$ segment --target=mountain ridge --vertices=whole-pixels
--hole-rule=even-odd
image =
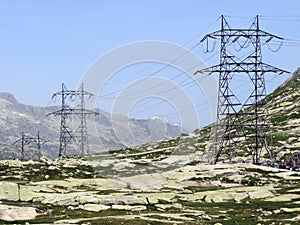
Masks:
[[[271,93],[266,96],[271,123],[272,144],[272,148],[275,154],[276,163],[280,163],[297,151],[300,151],[300,93],[299,89],[300,85],[300,66],[288,79]],[[193,132],[186,136],[180,136],[154,143],[149,143],[119,151],[119,153],[123,152],[131,154],[136,153],[146,152],[159,151],[163,152],[164,148],[168,153],[165,158],[172,157],[175,155],[189,155],[192,157],[186,157],[186,159],[193,161],[196,153],[198,161],[206,162],[208,161],[212,162],[214,157],[214,148],[212,148],[214,140],[214,123],[213,123],[205,127],[194,130]],[[247,149],[247,144],[243,142],[235,152],[233,162],[250,162],[252,161],[250,152]],[[267,152],[262,152],[262,162],[267,163],[269,159]],[[220,161],[225,162],[227,159],[225,154],[220,157]]]
[[[21,221],[42,224],[175,224],[288,224],[299,224],[300,184],[299,167],[295,169],[270,167],[265,161],[269,160],[263,155],[263,165],[252,165],[251,155],[247,155],[245,149],[237,149],[236,154],[232,159],[231,163],[223,156],[217,164],[213,165],[206,163],[211,155],[207,154],[206,150],[210,143],[212,124],[206,127],[197,129],[192,133],[157,142],[146,143],[135,147],[127,148],[95,154],[61,157],[54,159],[48,159],[44,157],[37,161],[0,160],[0,204],[1,208],[0,221],[15,223]],[[300,149],[300,131],[299,127],[300,119],[300,95],[299,91],[300,79],[299,72],[268,96],[274,144],[277,158],[282,159]]]
[[[116,149],[139,144],[149,141],[157,141],[165,138],[179,135],[181,131],[180,127],[165,123],[161,120],[158,122],[151,119],[146,120],[132,119],[122,115],[112,115],[100,109],[94,109],[100,115],[94,118],[90,117],[87,122],[89,133],[89,140],[91,153],[112,149]],[[48,140],[48,144],[47,148],[42,150],[45,155],[49,157],[57,157],[58,147],[60,118],[56,116],[45,116],[48,114],[61,108],[58,106],[51,106],[47,107],[33,106],[20,103],[11,93],[3,92],[0,95],[0,142],[4,144],[11,144],[21,137],[22,132],[31,136],[35,136],[39,130],[41,138]],[[73,144],[69,146],[69,154],[78,154],[77,146]],[[70,125],[76,127],[78,118],[74,116],[68,121]]]

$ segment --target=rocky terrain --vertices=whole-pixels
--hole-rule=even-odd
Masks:
[[[276,159],[277,166],[285,159],[293,153],[300,151],[300,129],[299,125],[300,121],[300,68],[293,73],[293,74],[286,82],[277,88],[274,92],[267,96],[271,127],[273,149]],[[202,162],[212,161],[214,154],[213,149],[209,147],[212,146],[214,139],[214,124],[198,129],[187,136],[180,136],[154,143],[148,143],[137,146],[138,147],[123,149],[117,153],[135,154],[143,154],[145,151],[149,152],[154,151],[162,160],[165,156],[159,156],[162,151],[167,155],[184,156],[185,160],[189,160],[191,158],[186,156],[193,154],[198,154],[198,157],[192,159],[193,161]],[[246,149],[247,143],[242,141],[233,158],[233,162],[252,162],[251,156]],[[261,152],[261,162],[264,164],[268,163],[269,155],[265,152]],[[223,162],[228,162],[226,154],[219,159]],[[138,156],[133,156],[136,158],[141,158]]]
[[[4,224],[14,223],[41,224],[298,224],[300,220],[300,176],[299,172],[285,170],[249,164],[222,164],[212,165],[191,161],[179,160],[175,163],[171,155],[164,160],[150,157],[135,159],[112,154],[104,154],[96,156],[88,156],[81,158],[67,158],[52,160],[43,159],[39,162],[0,161],[1,172],[0,177],[0,220]]]
[[[215,165],[208,164],[212,156],[207,147],[211,142],[211,126],[196,130],[190,134],[161,141],[148,143],[133,147],[82,156],[71,156],[54,159],[43,158],[39,161],[33,161],[21,162],[17,160],[0,160],[0,224],[138,224],[212,224],[216,225],[247,224],[287,224],[300,224],[300,172],[266,166],[268,159],[266,154],[262,154],[262,165],[252,165],[251,156],[241,148],[233,158],[234,164],[228,164],[225,156]],[[291,78],[268,97],[271,117],[274,148],[277,160],[277,166],[287,157],[300,150],[299,110],[300,98],[299,88],[300,82],[300,74],[298,70]]]

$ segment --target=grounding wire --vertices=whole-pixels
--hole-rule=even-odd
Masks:
[[[144,110],[140,110],[140,112],[144,111]],[[169,98],[170,100],[172,97]],[[179,87],[176,87],[176,89]],[[134,113],[137,114],[137,112]],[[263,46],[265,43],[262,45]],[[168,80],[168,81],[170,81]],[[164,91],[164,92],[166,92]],[[160,104],[162,104],[160,103]],[[248,23],[249,23],[249,22]],[[251,52],[250,52],[251,53]],[[193,86],[193,85],[192,85]],[[174,96],[173,96],[174,97]],[[153,106],[152,106],[153,107]]]
[[[199,43],[196,44],[191,47],[191,48],[186,50],[186,52],[179,56],[169,63],[164,65],[163,67],[152,73],[148,76],[153,76],[167,68],[171,66],[172,66],[172,64],[184,56],[189,52],[199,45]],[[190,43],[198,37],[199,37],[199,35],[203,33],[216,23],[221,17],[218,17],[217,19],[204,29],[196,35],[190,40],[187,42],[186,42],[184,46]],[[101,95],[99,96],[100,98],[109,95],[117,93],[123,89],[119,89],[121,90],[114,91],[101,96]],[[151,65],[150,64],[149,68],[153,66],[157,64],[158,63],[155,63]]]

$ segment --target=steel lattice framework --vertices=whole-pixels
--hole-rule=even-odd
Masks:
[[[14,142],[13,145],[17,145],[15,144],[20,143],[21,145],[21,161],[24,161],[25,159],[25,147],[26,145],[30,145],[31,143],[35,143],[38,151],[38,158],[40,159],[42,155],[41,150],[41,145],[45,144],[47,141],[41,138],[40,137],[40,133],[38,132],[36,137],[29,136],[24,134],[24,132],[22,132],[21,138]]]
[[[260,156],[263,148],[267,151],[271,160],[273,160],[274,156],[272,148],[272,135],[271,135],[266,96],[265,73],[274,73],[281,74],[289,72],[262,62],[262,46],[268,43],[273,39],[277,39],[282,40],[282,38],[259,29],[259,17],[256,16],[249,29],[231,29],[224,16],[221,16],[221,30],[206,35],[200,42],[207,42],[207,47],[209,40],[220,39],[220,64],[195,72],[198,73],[219,73],[219,79],[218,102],[216,128],[214,148],[214,158],[213,162],[216,163],[222,154],[226,154],[231,161],[242,141],[246,141],[248,154],[252,154],[253,163],[256,164],[260,163]],[[234,77],[244,75],[249,78],[249,84],[252,85],[252,90],[248,97],[243,100],[235,94],[231,82]],[[238,43],[239,50],[232,48],[233,45]]]
[[[47,115],[53,115],[57,116],[58,114],[61,118],[60,131],[60,137],[59,156],[66,155],[67,146],[72,140],[79,145],[81,154],[89,153],[88,144],[88,135],[86,123],[88,115],[98,115],[98,113],[85,108],[85,99],[93,97],[93,94],[88,92],[84,90],[83,83],[78,90],[68,90],[63,82],[62,84],[62,91],[53,94],[52,98],[59,96],[61,96],[61,109],[57,111],[53,112]],[[71,115],[75,115],[79,117],[80,123],[77,129],[73,130],[69,124],[68,126],[67,120]],[[67,103],[67,100],[71,100],[73,101],[79,97],[79,104],[74,107],[70,107]]]

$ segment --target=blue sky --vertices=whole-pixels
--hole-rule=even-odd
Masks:
[[[262,29],[289,39],[300,40],[300,1],[296,0],[255,0],[251,1],[229,0],[225,1],[209,0],[200,1],[196,0],[168,0],[164,1],[110,0],[87,1],[79,0],[54,0],[50,1],[30,0],[0,0],[0,78],[0,91],[13,93],[17,99],[23,103],[42,106],[47,105],[53,93],[59,90],[60,85],[63,81],[70,89],[78,87],[80,80],[89,66],[99,57],[112,49],[130,42],[149,40],[157,40],[170,42],[189,48],[195,45],[206,32],[211,32],[219,28],[219,23],[212,23],[222,14],[232,16],[227,18],[231,24],[238,27],[245,24],[253,17],[258,14],[268,16],[261,20]],[[297,46],[284,46],[277,54],[267,51],[263,54],[266,62],[291,71],[295,70],[300,64],[298,60],[299,45]],[[176,112],[167,105],[161,105],[162,112],[157,113],[157,109],[151,111],[151,107],[144,103],[143,110],[135,109],[138,113],[134,116],[140,118],[154,116],[167,117],[167,113],[175,114],[174,120],[169,117],[170,122],[176,123]],[[115,84],[110,90],[121,88],[118,80],[131,82],[127,71],[114,79]],[[270,83],[270,90],[282,82],[286,78],[278,78]],[[201,50],[196,48],[194,52],[204,59],[208,57]],[[109,110],[111,102],[103,102],[102,106],[99,102],[99,107]],[[212,60],[206,62],[209,66],[218,63],[218,57],[214,57]],[[176,72],[171,69],[164,72],[166,79],[171,73]],[[164,65],[155,65],[152,69],[156,70]],[[211,23],[213,25],[206,30]]]

